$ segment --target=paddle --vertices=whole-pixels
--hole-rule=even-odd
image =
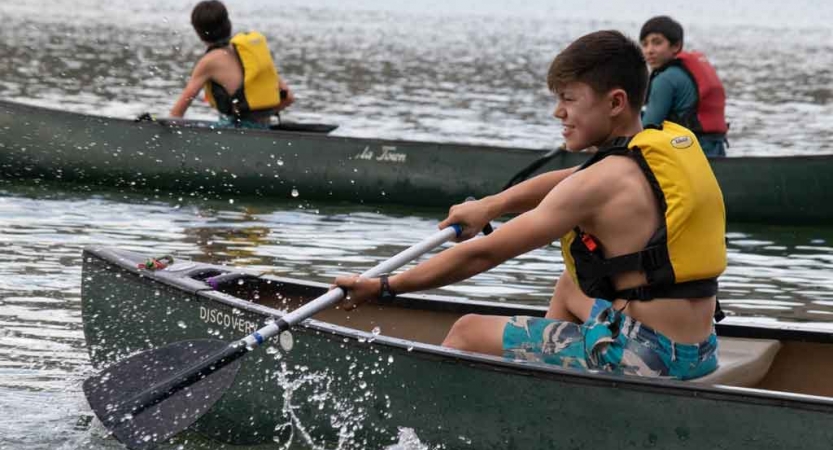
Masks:
[[[346,294],[343,289],[333,289],[301,307],[280,317],[245,338],[229,343],[217,340],[199,339],[174,343],[161,348],[144,351],[112,365],[84,381],[83,388],[90,406],[106,428],[130,449],[149,449],[182,431],[195,422],[217,402],[231,385],[240,367],[240,358],[264,342],[343,299]],[[461,226],[453,225],[438,232],[363,273],[362,277],[371,278],[393,271],[461,233]]]
[[[541,167],[565,151],[565,147],[564,144],[548,152],[544,155],[534,161],[514,175],[503,187],[501,191],[508,189],[521,182],[526,180],[529,176]],[[482,231],[484,235],[488,235],[492,233],[494,229],[490,223],[487,223]]]

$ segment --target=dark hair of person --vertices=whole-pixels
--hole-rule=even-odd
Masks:
[[[639,38],[640,42],[644,40],[649,34],[656,33],[663,35],[668,40],[671,45],[682,44],[684,39],[684,33],[683,28],[680,23],[668,16],[657,16],[648,20],[641,28]]]
[[[197,4],[192,11],[191,18],[191,23],[201,39],[206,42],[211,43],[218,42],[229,39],[231,35],[231,23],[229,19],[227,10],[223,3],[217,0],[205,0]]]
[[[641,50],[637,43],[615,30],[605,30],[588,34],[576,40],[556,56],[549,69],[547,80],[548,87],[554,94],[560,88],[571,82],[587,83],[597,94],[605,94],[618,87],[625,91],[632,110],[638,111],[643,104],[648,82],[648,73],[646,63]]]

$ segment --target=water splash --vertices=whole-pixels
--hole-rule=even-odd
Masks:
[[[332,369],[312,370],[305,366],[291,366],[285,361],[281,362],[280,369],[273,374],[274,381],[283,392],[282,412],[287,420],[275,427],[275,441],[285,450],[300,444],[316,450],[355,450],[367,448],[368,442],[358,436],[371,427],[371,413],[389,418],[390,398],[377,394],[369,380],[363,379],[365,371],[375,370],[375,377],[386,377],[386,371],[377,365],[358,363],[355,359],[348,365],[345,373],[338,373]],[[312,410],[319,412],[315,421],[301,414],[302,405],[306,405]],[[332,440],[335,435],[335,448]]]

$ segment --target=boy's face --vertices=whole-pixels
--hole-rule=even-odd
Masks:
[[[651,69],[654,70],[663,66],[674,59],[681,49],[681,43],[671,45],[668,39],[663,35],[659,33],[650,33],[640,42],[643,55]]]
[[[601,144],[609,137],[612,127],[612,112],[611,103],[606,96],[597,94],[587,83],[573,81],[557,89],[556,94],[558,100],[553,116],[560,120],[563,126],[562,134],[567,150],[578,151]]]

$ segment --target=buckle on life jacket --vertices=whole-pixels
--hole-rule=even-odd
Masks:
[[[586,233],[582,233],[581,240],[587,249],[592,252],[595,252],[598,247],[597,241],[590,235]]]

